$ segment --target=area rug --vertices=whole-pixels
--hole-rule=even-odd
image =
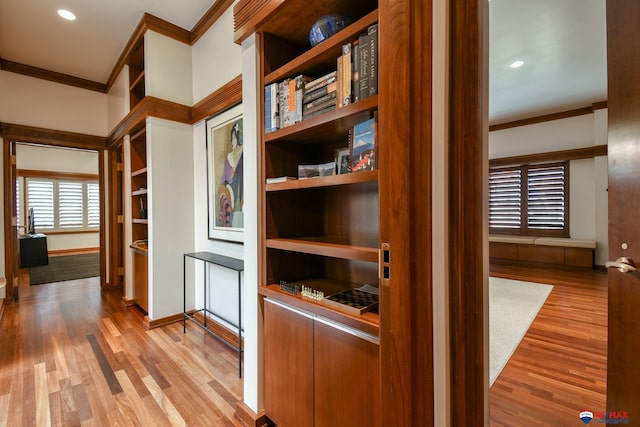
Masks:
[[[553,288],[552,284],[550,285],[499,278],[489,277],[489,339],[490,387],[499,375],[524,336]]]
[[[33,285],[63,281],[73,280],[83,278],[100,276],[100,264],[99,253],[89,253],[87,254],[56,256],[49,256],[49,265],[33,267],[30,268],[30,284]]]

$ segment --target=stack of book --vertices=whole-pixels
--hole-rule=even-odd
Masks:
[[[337,90],[338,80],[337,71],[333,71],[325,75],[309,82],[305,84],[303,97],[302,101],[303,105],[303,119],[307,119],[335,109],[338,101],[337,96]]]
[[[303,74],[277,82],[265,85],[265,132],[267,133],[334,110],[377,94],[378,80],[378,24],[373,24],[367,30],[367,34],[361,34],[356,41],[342,45],[342,53],[336,60],[336,70],[314,79]]]

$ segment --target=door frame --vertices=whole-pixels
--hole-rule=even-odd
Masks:
[[[0,123],[0,135],[3,139],[3,174],[4,178],[3,193],[4,200],[13,200],[13,203],[5,203],[4,214],[5,246],[5,274],[11,273],[17,278],[18,270],[13,265],[17,266],[17,231],[14,238],[6,239],[11,235],[13,211],[15,204],[15,185],[10,186],[11,176],[11,153],[10,146],[20,142],[43,146],[80,149],[98,152],[98,176],[100,187],[100,201],[101,205],[99,238],[100,252],[100,283],[101,289],[107,288],[106,265],[106,241],[105,218],[105,177],[104,158],[106,147],[106,138],[83,134],[4,123]],[[7,302],[18,298],[17,290],[19,286],[13,287],[13,280],[7,280],[7,297],[12,296]]]

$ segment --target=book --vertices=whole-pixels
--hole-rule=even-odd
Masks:
[[[351,98],[352,86],[352,58],[351,43],[343,44],[342,51],[343,52],[342,59],[343,57],[342,64],[343,69],[342,78],[342,91],[341,95],[342,105],[345,106],[350,104],[352,100]]]
[[[282,176],[278,177],[274,177],[268,178],[266,180],[266,184],[272,184],[285,182],[291,180],[297,180],[297,178],[296,177],[286,176]]]
[[[352,130],[351,147],[351,152],[352,172],[366,171],[375,169],[375,118],[371,118],[355,125]]]
[[[337,87],[337,83],[335,81],[319,88],[309,92],[305,91],[302,103],[304,104],[308,103],[327,94],[328,93],[336,91]]]
[[[305,91],[312,91],[328,84],[336,80],[336,71],[333,71],[321,77],[320,77],[305,84]]]
[[[343,56],[339,56],[337,59],[337,69],[336,76],[337,90],[336,88],[337,94],[337,107],[339,108],[343,106],[343,97],[342,99],[343,93]]]
[[[294,114],[293,117],[293,122],[297,123],[302,121],[303,111],[303,100],[305,92],[305,88],[304,87],[305,83],[312,79],[308,76],[301,74],[292,79],[293,85],[290,84],[290,93],[291,91],[291,86],[293,86],[294,90],[293,100],[294,98],[293,107]],[[290,106],[292,104],[290,100]]]
[[[277,83],[273,83],[265,86],[265,133],[269,133],[278,129],[278,115],[277,92]]]
[[[320,115],[334,110],[336,109],[336,105],[334,102],[333,104],[314,112],[308,113],[308,114],[304,116],[304,120],[306,120]]]
[[[324,107],[328,105],[333,101],[335,102],[337,96],[337,92],[333,91],[324,95],[317,99],[308,103],[304,104],[303,110],[305,113],[314,111],[318,109],[318,107]]]
[[[378,24],[373,24],[368,28],[369,44],[370,55],[369,72],[369,96],[377,95],[378,79],[377,73],[378,61]]]
[[[369,74],[371,70],[370,67],[370,41],[371,37],[369,34],[359,35],[359,88],[360,100],[367,98],[369,95]]]
[[[279,104],[280,126],[282,128],[292,125],[291,116],[289,109],[289,79],[287,79],[278,83],[278,100]]]
[[[360,51],[359,40],[354,40],[352,48],[352,99],[354,103],[360,100],[359,72],[360,66]]]

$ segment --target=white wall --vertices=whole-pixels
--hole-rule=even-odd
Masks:
[[[5,277],[5,260],[4,229],[3,225],[0,229],[0,237],[3,243],[0,246],[0,277]],[[4,173],[0,173],[0,188],[4,188]],[[4,209],[0,209],[0,224],[4,224]],[[3,160],[4,152],[4,148],[0,152],[0,161],[3,161],[0,164],[4,164]],[[4,142],[2,137],[0,137],[0,147],[4,147]]]
[[[126,64],[114,82],[108,94],[108,128],[110,131],[114,129],[119,122],[125,117],[129,110],[128,70],[128,66]]]
[[[233,42],[233,7],[229,7],[218,20],[215,24],[192,48],[193,68],[193,99],[195,104],[243,72],[242,67],[241,47]]]
[[[607,144],[607,109],[590,114],[547,122],[490,132],[489,137],[489,155],[490,159],[588,147]],[[587,159],[573,160],[569,164],[570,174],[569,226],[571,238],[597,240],[596,265],[604,265],[608,255],[607,179],[606,156]]]
[[[109,130],[107,124],[107,110],[108,98],[106,94],[91,91],[8,72],[0,71],[0,92],[2,99],[0,106],[0,122],[52,129],[101,136],[107,136]]]
[[[145,42],[145,85],[146,95],[152,96],[189,106],[193,104],[192,91],[192,69],[191,46],[152,31],[147,31],[144,36]]]
[[[39,146],[24,144],[16,144],[16,165],[17,169],[35,170],[55,172],[77,173],[98,175],[98,152]],[[49,251],[72,249],[91,248],[99,248],[99,232],[93,233],[48,234],[47,239],[47,247]]]
[[[149,318],[153,320],[163,318],[183,312],[182,271],[183,254],[194,251],[194,214],[193,195],[194,179],[191,173],[193,167],[192,126],[154,118],[147,118],[147,182],[149,193],[147,197],[149,225],[149,254]]]

